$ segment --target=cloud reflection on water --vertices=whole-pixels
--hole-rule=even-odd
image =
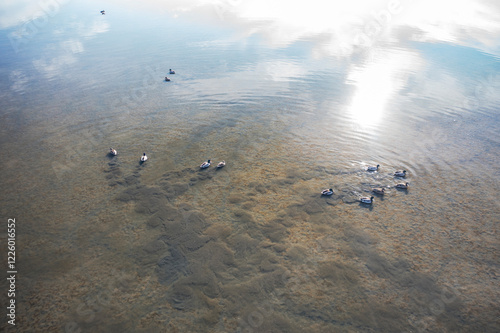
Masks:
[[[49,8],[46,6],[46,2],[29,0],[3,0],[0,4],[0,28],[3,29],[14,27],[31,20],[35,20],[40,17],[46,15]],[[64,0],[54,1],[55,4],[63,2]]]
[[[491,0],[457,1],[446,0],[440,1],[424,0],[416,2],[407,0],[334,1],[326,2],[320,0],[300,1],[275,0],[271,6],[267,0],[197,0],[175,1],[148,0],[140,3],[140,8],[152,8],[159,12],[167,12],[174,17],[192,19],[198,22],[208,22],[236,29],[242,38],[255,34],[263,35],[270,44],[279,47],[286,46],[303,39],[320,41],[318,54],[333,55],[350,55],[360,47],[372,46],[373,44],[411,40],[434,42],[448,42],[480,49],[500,56],[500,4]],[[128,0],[127,5],[139,6]]]
[[[373,49],[377,49],[383,46],[402,47],[407,41],[444,42],[471,47],[499,56],[500,52],[500,4],[491,0],[457,1],[448,0],[437,2],[429,0],[414,2],[407,0],[336,1],[327,3],[320,0],[286,2],[282,0],[275,0],[271,7],[267,1],[261,0],[248,1],[244,0],[147,0],[138,4],[131,1],[120,2],[120,6],[125,6],[130,9],[139,8],[175,18],[228,27],[235,32],[230,42],[236,39],[243,40],[253,35],[262,36],[270,47],[283,48],[299,41],[307,40],[311,48],[311,54],[315,57],[333,56],[340,57],[356,55],[369,56]],[[6,28],[21,25],[18,30],[30,20],[35,20],[41,15],[52,16],[67,0],[47,0],[45,1],[25,1],[19,2],[5,1],[0,4],[0,28]],[[53,60],[36,59],[35,64],[38,69],[45,68],[42,72],[50,71],[57,64],[68,64],[74,62],[74,52],[68,52],[67,44],[76,37],[72,36],[63,46],[60,62],[55,56]],[[77,29],[78,38],[89,38],[109,30],[111,26],[104,20],[95,19],[89,28],[87,23],[83,29]],[[77,49],[81,52],[84,46],[80,45]]]
[[[406,0],[335,1],[325,2],[321,0],[295,1],[274,0],[271,6],[268,1],[260,0],[146,0],[138,4],[132,1],[119,2],[120,6],[145,10],[153,10],[157,13],[168,13],[175,18],[185,18],[227,26],[237,30],[241,37],[257,34],[264,36],[270,44],[277,46],[285,46],[302,39],[308,39],[314,36],[321,36],[320,54],[349,55],[358,47],[369,46],[378,42],[396,42],[401,38],[424,41],[439,42],[448,42],[477,48],[496,55],[500,55],[500,3],[490,0],[445,0],[441,1],[423,0],[417,2]],[[0,5],[0,28],[14,27],[44,15],[51,14],[67,0],[48,0],[46,1],[3,1]]]

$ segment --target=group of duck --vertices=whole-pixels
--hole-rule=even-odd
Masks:
[[[359,202],[366,204],[372,204],[374,200],[374,196],[369,197],[363,197],[359,198]],[[398,170],[393,173],[395,177],[405,178],[407,171],[405,170]],[[395,187],[400,189],[407,190],[409,187],[409,182],[395,184]],[[379,195],[384,195],[385,191],[385,188],[372,188],[372,192]],[[324,196],[331,196],[334,192],[332,188],[322,190],[321,195]],[[200,165],[200,169],[208,169],[211,165],[211,160],[209,159]],[[380,165],[375,166],[371,166],[367,167],[366,171],[373,172],[379,169]],[[144,152],[140,159],[140,163],[144,163],[148,160],[148,156]],[[110,148],[109,155],[116,156],[118,153],[116,149]],[[223,161],[219,162],[216,167],[219,169],[225,166],[227,162]]]
[[[373,196],[369,197],[362,197],[358,200],[362,203],[371,205],[374,201],[374,197]],[[405,178],[407,171],[405,170],[398,170],[393,173],[395,177]],[[399,183],[394,186],[400,189],[407,190],[409,187],[409,182]],[[372,192],[379,195],[384,195],[385,191],[385,188],[372,188]],[[333,189],[329,188],[331,189],[326,189],[322,190],[321,195],[326,196],[330,196],[334,193]],[[366,170],[370,172],[378,171],[380,165],[375,166],[368,166]]]
[[[210,159],[205,162],[203,162],[200,166],[201,169],[205,169],[211,166],[211,161]],[[225,166],[226,164],[227,163],[223,160],[217,164],[217,168],[221,168]]]
[[[169,74],[171,75],[175,74],[175,71],[171,69],[169,69]],[[171,79],[166,76],[165,77],[165,81],[171,81]]]
[[[211,160],[209,159],[201,164],[200,167],[201,169],[205,169],[211,166]],[[144,154],[140,157],[140,163],[143,163],[147,161],[148,159],[148,155],[147,157],[146,153],[142,153]],[[109,153],[110,156],[114,156],[118,155],[118,153],[116,149],[110,148]],[[227,163],[223,160],[217,164],[217,168],[221,168],[225,166],[226,164]]]

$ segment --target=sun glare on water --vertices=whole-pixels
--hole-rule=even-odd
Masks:
[[[362,66],[354,66],[347,76],[346,83],[355,86],[355,91],[348,107],[348,112],[354,122],[358,125],[364,127],[376,126],[379,122],[383,120],[385,111],[390,107],[388,102],[398,91],[405,87],[408,78],[407,71],[410,65],[415,71],[418,67],[418,59],[416,55],[410,52],[394,51],[389,53],[378,54],[373,60],[366,63]]]

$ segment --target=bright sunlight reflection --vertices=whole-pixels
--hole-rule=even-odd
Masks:
[[[366,68],[354,70],[348,79],[353,81],[357,88],[350,107],[350,112],[356,124],[364,126],[376,125],[380,120],[387,101],[393,91],[393,85],[390,76],[390,64],[379,63],[370,65]]]
[[[354,67],[350,72],[347,78],[347,84],[351,84],[357,86],[349,107],[349,113],[357,125],[365,127],[377,125],[383,118],[384,112],[388,107],[387,103],[391,97],[406,85],[407,77],[402,73],[407,73],[408,69],[413,68],[412,72],[417,71],[419,62],[415,54],[408,52],[393,52],[386,54],[379,54],[377,58],[361,67]]]

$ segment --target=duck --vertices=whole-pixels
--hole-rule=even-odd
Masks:
[[[374,197],[372,196],[370,197],[362,197],[359,199],[361,203],[370,204],[372,204],[374,200]]]
[[[367,167],[367,171],[377,171],[380,166],[380,165],[377,164],[377,166],[369,166]]]
[[[405,177],[406,175],[406,170],[397,170],[399,171],[395,171],[394,176],[401,177]]]
[[[165,77],[165,81],[171,81],[171,79],[166,76]]]
[[[117,151],[115,149],[111,148],[110,149],[109,154],[115,156],[117,155]]]
[[[377,194],[382,195],[384,195],[385,191],[385,188],[373,188],[372,191]]]
[[[101,10],[100,13],[103,15],[105,15],[105,10]]]
[[[405,183],[401,183],[395,184],[397,185],[394,187],[398,188],[403,189],[408,189],[409,185],[409,183],[407,182]]]
[[[143,153],[143,154],[140,159],[141,162],[143,162],[147,161],[148,157],[147,157],[146,153]]]
[[[175,74],[175,71],[171,69],[169,69],[169,74]]]
[[[329,188],[331,189],[326,189],[322,190],[321,194],[327,196],[329,196],[333,194],[333,189]]]
[[[221,168],[225,166],[226,164],[227,163],[223,160],[224,161],[219,162],[217,166],[217,168]]]
[[[200,166],[200,168],[204,169],[209,167],[211,164],[210,158],[209,160],[206,160],[208,161],[202,163]]]

